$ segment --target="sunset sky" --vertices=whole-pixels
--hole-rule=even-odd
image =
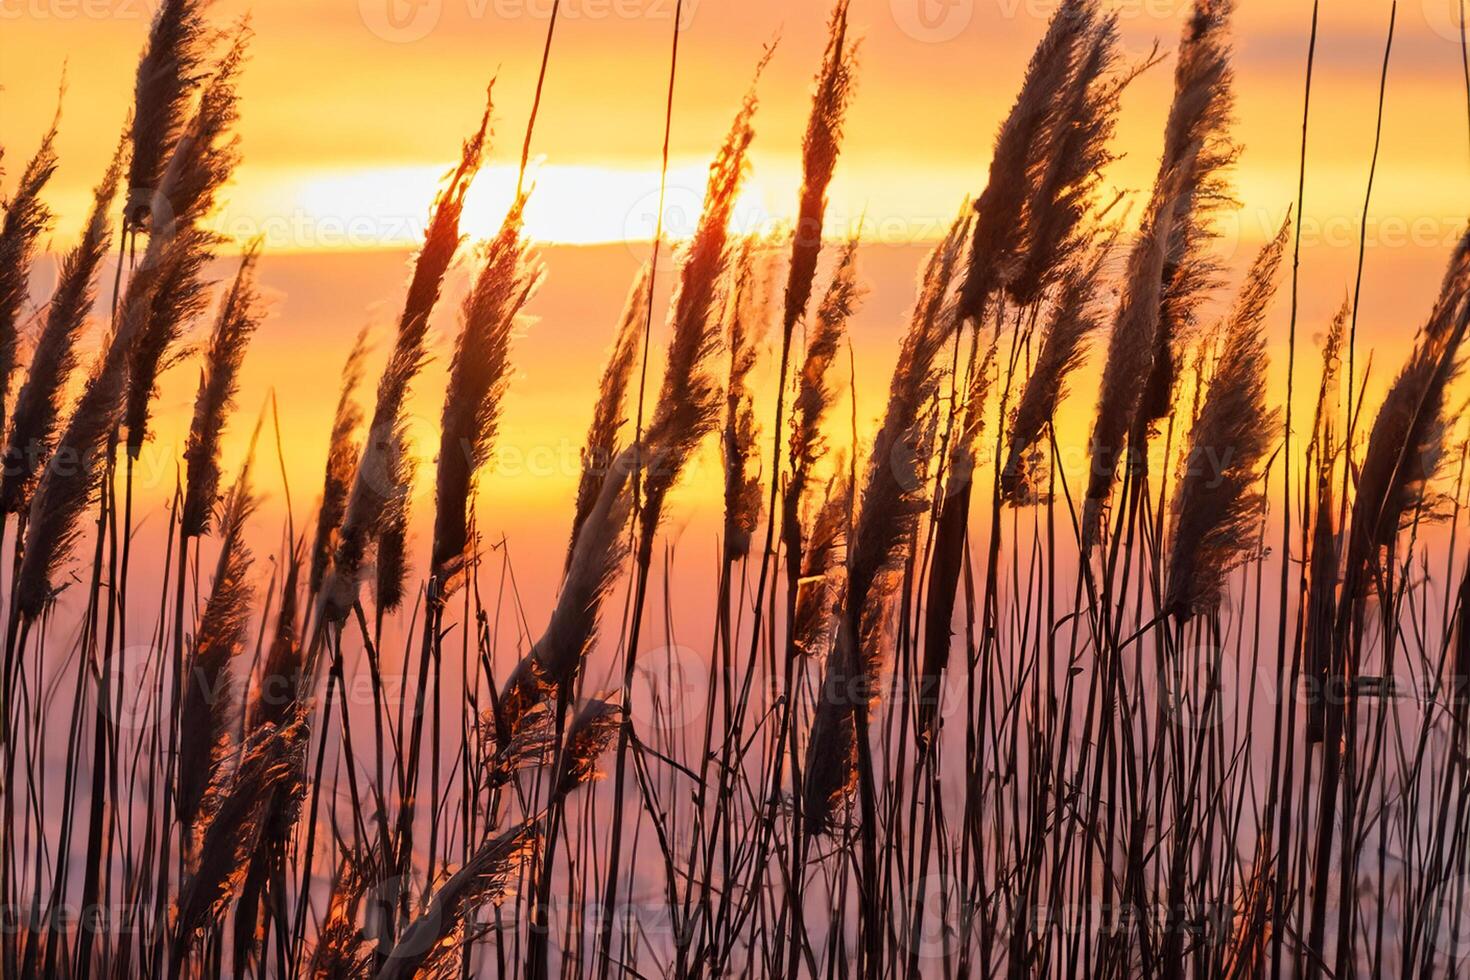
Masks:
[[[220,0],[214,18],[221,23],[250,11],[255,38],[242,89],[242,162],[217,225],[240,241],[262,235],[272,312],[249,357],[229,463],[270,391],[277,396],[297,520],[309,518],[342,360],[358,328],[377,326],[380,356],[401,300],[407,261],[439,181],[480,113],[488,80],[496,78],[492,158],[471,194],[465,230],[481,238],[498,226],[513,185],[552,0]],[[482,484],[483,523],[490,531],[542,529],[529,574],[554,578],[593,387],[627,286],[653,233],[674,0],[565,0],[534,138],[529,233],[546,244],[548,279],[516,350],[516,371],[500,439],[504,457]],[[853,327],[860,427],[877,416],[923,247],[982,186],[993,139],[1054,4],[1048,0],[853,0],[852,21],[862,40],[858,88],[832,193],[829,230],[843,234],[862,216],[868,301]],[[1427,311],[1450,248],[1464,228],[1470,192],[1470,142],[1456,0],[1414,0],[1399,7],[1376,183],[1369,215],[1360,338],[1383,358],[1374,379],[1386,380]],[[751,177],[736,220],[744,229],[772,229],[794,213],[811,78],[820,60],[828,5],[814,0],[698,0],[685,6],[673,120],[668,227],[678,237],[696,217],[707,167],[766,45],[779,37],[778,51],[761,81]],[[130,107],[134,68],[152,16],[146,0],[0,0],[0,140],[11,179],[49,123],[65,73],[59,172],[49,196],[59,214],[54,248],[70,242]],[[1301,254],[1301,337],[1315,338],[1352,285],[1390,3],[1338,0],[1322,5]],[[1236,19],[1240,212],[1224,219],[1221,251],[1238,270],[1295,204],[1310,4],[1242,0]],[[1171,58],[1142,77],[1125,97],[1108,189],[1146,192],[1157,163],[1174,70]],[[150,473],[161,497],[171,488],[197,374],[191,364],[167,375]],[[432,460],[443,374],[465,272],[460,268],[435,319],[436,359],[416,389],[418,452]],[[1171,57],[1188,6],[1187,0],[1121,0],[1127,56],[1144,60],[1156,42]],[[1073,385],[1068,439],[1085,439],[1092,389],[1085,370]],[[1288,305],[1285,291],[1271,318],[1273,373],[1282,377]],[[269,475],[260,478],[278,515],[286,487]],[[680,519],[711,503],[691,493]],[[433,493],[424,469],[416,492],[425,506]]]
[[[273,252],[410,245],[447,159],[479,109],[486,82],[497,76],[495,165],[482,179],[471,207],[471,232],[491,231],[509,195],[552,0],[220,0],[215,16],[222,21],[250,12],[257,37],[243,91],[245,160],[222,222],[240,237],[263,232]],[[852,17],[863,40],[860,88],[831,202],[839,227],[866,213],[869,229],[887,240],[931,239],[964,195],[978,193],[992,139],[1054,0],[855,0]],[[538,190],[529,217],[531,231],[546,241],[587,243],[651,236],[674,0],[569,0],[562,9],[533,150]],[[686,6],[672,140],[671,223],[676,232],[697,204],[705,166],[766,43],[779,38],[779,49],[763,81],[752,180],[741,214],[748,225],[791,215],[808,84],[820,54],[825,4],[776,0],[692,0]],[[129,79],[151,15],[149,0],[2,0],[0,138],[14,161],[45,126],[64,67],[68,80],[56,199],[73,227],[130,103]],[[1399,9],[1375,213],[1383,221],[1429,218],[1459,229],[1469,176],[1456,0],[1412,0]],[[1257,239],[1295,195],[1300,104],[1311,5],[1244,1],[1237,15],[1238,133],[1247,150],[1240,176],[1244,232]],[[1360,213],[1373,131],[1373,110],[1390,4],[1355,0],[1323,5],[1308,217],[1333,228]],[[1154,164],[1173,70],[1167,62],[1141,79],[1125,102],[1119,140],[1127,156],[1109,177],[1119,189],[1146,186]],[[1127,52],[1141,59],[1156,40],[1171,54],[1187,0],[1125,0],[1119,4]]]

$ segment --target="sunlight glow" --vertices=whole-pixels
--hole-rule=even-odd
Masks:
[[[256,173],[250,183],[242,182],[216,226],[229,237],[241,241],[261,236],[270,252],[404,248],[418,245],[443,172],[434,166],[416,165],[340,171]],[[528,236],[544,244],[595,244],[650,240],[655,236],[660,180],[657,171],[618,167],[546,165],[533,168],[526,178],[531,197],[525,213]],[[483,240],[495,234],[515,193],[516,169],[509,165],[489,167],[479,175],[466,200],[462,229],[471,240]],[[707,176],[704,166],[693,163],[670,168],[664,211],[666,236],[675,240],[688,238],[698,220]],[[774,197],[759,180],[751,179],[739,198],[730,226],[740,232],[771,231],[790,218],[771,212],[767,202]]]

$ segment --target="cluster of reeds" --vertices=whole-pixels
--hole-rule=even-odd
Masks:
[[[231,483],[224,450],[251,341],[266,317],[253,243],[218,289],[209,280],[226,245],[208,223],[241,156],[234,136],[249,28],[218,29],[198,0],[163,0],[139,64],[133,114],[43,307],[31,303],[29,277],[53,218],[43,193],[57,168],[55,125],[15,180],[0,226],[1,545],[11,543],[0,717],[0,976],[571,977],[1273,976],[1460,975],[1470,862],[1470,569],[1455,557],[1470,453],[1455,392],[1470,318],[1470,233],[1451,256],[1440,294],[1376,411],[1355,355],[1356,297],[1325,330],[1311,431],[1292,441],[1297,304],[1292,303],[1287,401],[1267,382],[1290,219],[1241,272],[1237,290],[1217,229],[1234,165],[1231,0],[1194,0],[1179,46],[1159,168],[1136,221],[1104,188],[1124,89],[1163,57],[1123,58],[1118,15],[1099,0],[1062,0],[999,130],[985,180],[923,263],[877,426],[860,437],[849,326],[863,308],[862,241],[831,245],[825,212],[859,72],[848,0],[836,0],[814,84],[791,234],[743,237],[730,224],[749,167],[765,53],[713,163],[696,232],[678,251],[661,381],[649,387],[662,240],[618,312],[585,443],[561,577],[544,622],[501,623],[515,583],[508,552],[481,534],[480,480],[500,435],[518,335],[545,272],[524,226],[524,181],[494,238],[470,249],[460,228],[467,192],[498,146],[486,106],[436,196],[371,404],[362,401],[367,334],[348,353],[312,522],[299,528],[289,506],[277,554],[255,547],[257,443],[281,429],[262,416]],[[718,440],[723,507],[706,652],[687,663],[668,581],[691,563],[663,534],[681,479]],[[418,554],[407,408],[456,259],[468,264],[432,468],[434,517]],[[132,467],[150,436],[156,383],[202,334],[195,406],[163,529],[138,519]],[[1060,412],[1095,347],[1100,375],[1084,474],[1069,470]],[[151,627],[128,622],[132,548],[160,548],[166,562]],[[107,322],[91,370],[74,385],[94,307]]]

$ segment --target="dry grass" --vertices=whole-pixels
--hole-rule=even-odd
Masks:
[[[1065,0],[1051,18],[997,138],[984,186],[922,266],[875,432],[865,439],[856,363],[890,350],[863,316],[862,242],[826,249],[826,214],[858,75],[847,0],[835,0],[818,60],[791,238],[732,230],[755,139],[753,85],[714,156],[699,225],[679,250],[670,309],[656,309],[658,259],[634,277],[594,396],[555,594],[532,596],[513,559],[547,543],[482,537],[481,518],[506,508],[479,480],[501,436],[519,326],[535,311],[543,272],[517,196],[494,237],[470,251],[460,230],[468,191],[490,155],[488,106],[441,184],[370,408],[359,403],[368,341],[360,334],[343,367],[314,521],[262,546],[248,462],[223,496],[221,466],[251,339],[265,318],[254,247],[219,288],[208,281],[223,242],[210,230],[234,173],[248,26],[219,31],[206,4],[165,0],[139,65],[132,120],[44,308],[30,308],[31,271],[52,220],[43,192],[58,164],[54,129],[15,180],[0,228],[0,397],[30,351],[7,433],[0,513],[14,515],[5,668],[0,689],[0,904],[16,918],[0,935],[0,977],[780,977],[784,978],[1458,976],[1467,969],[1459,912],[1470,899],[1470,586],[1459,526],[1470,500],[1459,374],[1470,316],[1470,234],[1452,251],[1441,290],[1375,412],[1371,373],[1354,365],[1358,304],[1348,302],[1321,338],[1310,434],[1292,443],[1267,374],[1285,313],[1273,303],[1292,232],[1288,223],[1243,273],[1233,307],[1215,309],[1230,266],[1216,231],[1236,165],[1230,0],[1195,0],[1180,44],[1157,178],[1123,269],[1113,267],[1125,210],[1106,193],[1126,87],[1160,58],[1124,62],[1120,15],[1098,0]],[[439,424],[431,531],[414,523],[410,405],[450,267],[472,254]],[[134,484],[162,372],[194,351],[202,350],[192,422],[171,501]],[[720,442],[717,541],[673,533],[686,500],[673,491]],[[1063,415],[1106,326],[1085,479],[1076,481]],[[111,308],[99,353],[69,398],[93,306]],[[713,560],[708,621],[684,608],[702,553]],[[156,598],[130,567],[133,548],[166,556]],[[97,286],[113,241],[121,245],[114,296]],[[650,346],[667,337],[661,382],[649,387]],[[1277,572],[1283,587],[1275,612],[1263,584]],[[110,915],[74,922],[78,904]]]

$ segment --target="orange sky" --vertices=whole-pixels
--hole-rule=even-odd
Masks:
[[[243,83],[242,165],[220,223],[241,238],[266,235],[262,276],[273,310],[250,354],[227,466],[238,460],[250,419],[273,389],[279,399],[295,516],[305,522],[320,487],[320,461],[342,358],[361,325],[378,326],[379,352],[401,301],[406,257],[441,175],[480,111],[486,80],[496,74],[496,146],[469,202],[468,231],[482,237],[500,223],[530,104],[550,0],[402,0],[397,32],[384,18],[386,0],[219,0],[218,21],[253,10],[254,54]],[[860,426],[878,415],[922,249],[900,243],[929,239],[982,184],[991,143],[1053,4],[1039,0],[853,0],[852,21],[863,37],[860,83],[832,196],[832,228],[866,214],[862,273],[873,291],[853,326]],[[527,224],[543,241],[581,243],[650,238],[673,0],[564,0],[534,146],[536,191]],[[1390,377],[1429,305],[1451,245],[1464,227],[1470,193],[1470,144],[1453,0],[1414,0],[1400,7],[1377,183],[1370,217],[1360,343],[1378,351],[1375,384]],[[501,437],[504,456],[481,486],[481,525],[490,537],[510,532],[525,581],[556,581],[579,442],[614,319],[643,250],[621,245],[547,251],[548,279],[520,341]],[[823,38],[826,2],[698,0],[685,19],[672,139],[670,229],[687,228],[702,192],[704,173],[765,44],[779,33],[781,46],[762,82],[751,182],[738,218],[746,227],[790,216],[796,200],[797,154]],[[133,70],[151,16],[144,0],[0,0],[0,140],[12,175],[49,122],[64,65],[68,82],[52,200],[60,214],[56,243],[69,242],[129,108]],[[1311,344],[1352,283],[1389,3],[1339,0],[1323,5],[1303,240],[1301,358],[1316,371]],[[1309,4],[1243,0],[1237,23],[1241,212],[1227,221],[1222,250],[1238,269],[1295,200]],[[1110,187],[1145,189],[1155,168],[1173,75],[1168,62],[1139,80],[1124,102]],[[165,377],[146,479],[160,500],[170,491],[197,375],[192,362]],[[429,459],[463,270],[459,270],[433,325],[436,357],[415,391],[420,454]],[[1172,53],[1187,0],[1120,0],[1129,56],[1143,58],[1155,40]],[[670,530],[688,527],[700,569],[712,538],[713,494],[684,491]],[[1074,383],[1063,440],[1082,444],[1093,403],[1087,368]],[[267,500],[261,532],[275,534],[287,489],[269,468],[256,469]],[[1270,321],[1274,375],[1285,373],[1286,290]],[[534,612],[552,590],[526,590]],[[421,469],[419,501],[429,504],[428,470]]]
[[[497,146],[469,210],[471,231],[492,230],[509,194],[552,0],[219,0],[215,16],[225,22],[250,9],[257,36],[243,91],[244,163],[221,221],[240,237],[263,232],[273,252],[411,244],[447,160],[478,111],[484,83],[497,74]],[[896,241],[932,238],[965,195],[977,193],[996,127],[1055,0],[854,0],[853,23],[864,38],[860,87],[831,201],[839,225],[866,213],[870,236]],[[564,0],[534,148],[539,186],[528,219],[545,241],[582,242],[651,237],[673,0]],[[826,9],[816,0],[693,0],[687,4],[673,137],[672,225],[677,230],[697,204],[707,158],[722,134],[764,43],[779,35],[780,49],[763,82],[752,182],[741,213],[747,225],[790,216],[808,83],[819,57]],[[132,68],[147,29],[151,0],[0,0],[0,137],[13,168],[48,120],[64,64],[69,81],[54,198],[73,227],[128,107]],[[1375,216],[1386,236],[1415,217],[1459,228],[1469,187],[1462,74],[1453,0],[1415,0],[1400,9]],[[1245,1],[1237,17],[1243,228],[1257,239],[1295,195],[1298,119],[1310,5]],[[1335,235],[1358,220],[1371,141],[1375,93],[1389,6],[1380,0],[1324,4],[1308,217]],[[1172,73],[1166,64],[1139,81],[1125,103],[1119,141],[1127,156],[1109,176],[1117,188],[1146,187],[1156,156]],[[1126,49],[1140,58],[1156,40],[1171,52],[1188,0],[1120,0]]]

